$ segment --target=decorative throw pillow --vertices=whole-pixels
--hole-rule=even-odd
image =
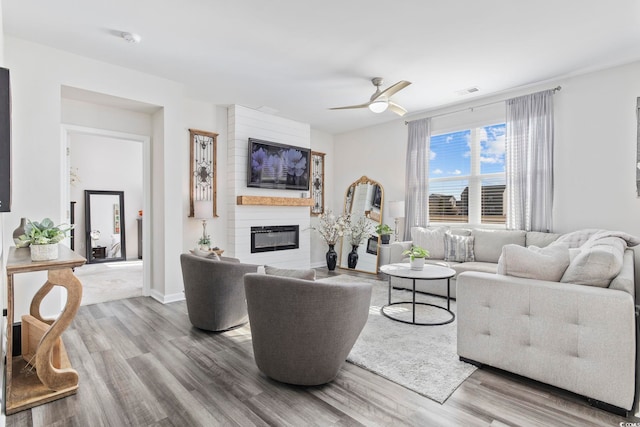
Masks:
[[[430,258],[440,260],[444,259],[444,236],[447,231],[447,227],[439,227],[430,229],[419,227],[413,227],[411,230],[412,241],[413,245],[419,246],[428,250],[430,254]]]
[[[301,279],[308,280],[315,280],[316,276],[316,273],[314,269],[287,269],[274,267],[265,265],[264,267],[266,275],[275,275],[283,277],[288,277]]]
[[[474,241],[474,236],[468,236],[454,235],[447,231],[444,236],[444,261],[467,262],[471,262],[475,260],[473,251]]]
[[[542,280],[559,282],[568,266],[570,261],[569,248],[567,244],[555,244],[542,248],[535,246],[525,247],[515,244],[507,244],[502,249],[502,253],[499,259],[497,273],[503,275]]]
[[[595,240],[592,244],[583,245],[572,259],[567,269],[561,279],[561,282],[579,284],[598,287],[608,287],[611,281],[618,275],[622,268],[624,253],[626,246],[625,242],[621,239],[614,237]]]

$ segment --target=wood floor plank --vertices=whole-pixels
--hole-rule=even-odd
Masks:
[[[297,387],[273,381],[260,372],[254,362],[249,325],[221,333],[201,331],[189,323],[185,301],[164,305],[146,296],[81,307],[71,327],[62,335],[72,364],[80,376],[79,392],[75,395],[8,416],[6,425],[11,427],[52,426],[260,426],[512,426],[617,426],[621,422],[639,422],[634,417],[624,418],[588,406],[583,398],[555,388],[493,369],[481,369],[475,372],[442,405],[355,365],[345,363],[335,380],[327,385],[312,387]],[[332,275],[319,269],[319,277]]]

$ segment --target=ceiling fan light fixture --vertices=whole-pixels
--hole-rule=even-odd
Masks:
[[[388,106],[388,99],[384,98],[381,97],[371,102],[368,106],[368,107],[372,112],[377,113],[381,113],[387,110]]]

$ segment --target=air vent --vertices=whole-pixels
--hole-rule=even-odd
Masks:
[[[477,87],[471,87],[469,88],[463,89],[456,92],[457,95],[462,96],[468,95],[479,91],[479,88]]]

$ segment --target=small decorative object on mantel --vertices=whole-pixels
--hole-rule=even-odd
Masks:
[[[337,263],[337,254],[334,248],[339,238],[344,235],[347,225],[349,222],[349,214],[336,216],[331,210],[327,210],[319,216],[319,226],[310,228],[318,232],[328,245],[329,249],[326,255],[327,266],[330,271],[334,271]]]
[[[58,243],[67,237],[67,232],[71,230],[74,226],[54,225],[52,220],[48,218],[44,218],[41,222],[33,222],[29,220],[25,226],[25,233],[18,238],[21,245],[31,244],[31,257],[32,261],[44,261],[58,259]]]
[[[410,246],[412,247],[408,250],[405,251],[401,254],[410,256],[410,269],[413,270],[419,271],[423,270],[425,262],[425,258],[430,256],[429,252],[425,249],[419,246]]]

